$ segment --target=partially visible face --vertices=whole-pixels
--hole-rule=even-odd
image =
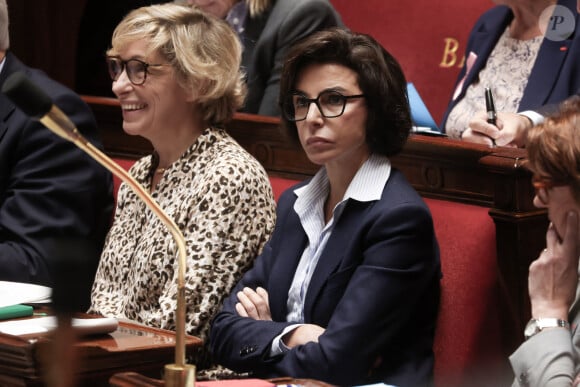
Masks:
[[[539,208],[546,208],[548,211],[548,217],[554,226],[557,234],[561,241],[565,233],[567,212],[574,211],[580,214],[580,206],[577,202],[574,197],[573,191],[570,186],[557,186],[549,189],[547,203],[545,204],[539,199],[537,195],[534,198],[534,205]]]
[[[120,58],[125,61],[134,58],[152,64],[164,64],[164,66],[156,67],[149,67],[145,82],[141,85],[135,85],[130,82],[125,69],[111,87],[121,105],[123,117],[123,129],[129,134],[142,136],[153,142],[158,138],[167,135],[167,130],[176,128],[191,115],[191,103],[187,93],[178,83],[172,66],[168,64],[158,53],[147,54],[148,43],[144,40],[139,40],[127,45],[125,49],[119,52]]]
[[[367,159],[370,152],[366,140],[366,123],[368,113],[364,98],[347,99],[344,113],[340,116],[332,118],[327,118],[322,115],[316,104],[311,103],[305,120],[296,122],[300,142],[310,160],[317,165],[359,165]],[[304,94],[308,98],[316,98],[321,92],[330,90],[339,92],[345,96],[356,95],[362,93],[357,80],[357,74],[352,70],[339,64],[311,64],[304,68],[298,76],[295,89]]]
[[[187,0],[188,5],[196,5],[204,11],[214,15],[219,18],[224,19],[234,4],[240,0]]]

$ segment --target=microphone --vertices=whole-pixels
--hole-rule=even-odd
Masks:
[[[175,223],[161,208],[151,196],[129,173],[83,137],[74,124],[51,100],[42,90],[33,83],[21,72],[16,72],[7,78],[2,88],[2,92],[19,108],[30,117],[39,121],[49,129],[61,137],[72,142],[91,157],[127,184],[147,206],[166,226],[173,236],[178,249],[178,261],[176,321],[176,336],[175,363],[165,365],[164,381],[167,387],[195,386],[195,365],[185,364],[185,282],[186,254],[185,241],[182,233]]]

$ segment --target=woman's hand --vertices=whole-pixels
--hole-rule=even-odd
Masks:
[[[318,342],[318,337],[325,332],[325,329],[317,325],[313,324],[304,324],[289,332],[282,337],[282,341],[288,348],[292,348],[296,346],[305,344],[309,342]]]
[[[255,290],[247,287],[237,293],[238,302],[235,307],[239,315],[243,317],[248,317],[257,320],[272,320],[269,305],[268,294],[266,290],[260,287]]]
[[[578,214],[570,211],[566,216],[566,228],[564,238],[560,241],[552,223],[548,229],[546,236],[547,246],[540,255],[538,259],[532,262],[529,269],[528,285],[532,310],[532,317],[537,318],[545,317],[550,318],[568,319],[568,311],[575,298],[578,281],[579,250],[578,235]]]
[[[463,133],[461,138],[466,141],[483,144],[492,145],[514,147],[525,147],[525,137],[528,129],[532,126],[530,120],[525,116],[515,113],[498,112],[496,126],[487,122],[487,113],[483,110],[474,115],[469,123],[469,127]]]

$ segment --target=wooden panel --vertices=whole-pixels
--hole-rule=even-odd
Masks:
[[[76,72],[76,62],[77,42],[79,26],[86,0],[7,0],[10,19],[10,33],[11,49],[23,62],[32,67],[42,69],[53,78],[74,89],[74,84]]]

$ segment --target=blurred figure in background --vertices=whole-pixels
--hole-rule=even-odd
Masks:
[[[72,143],[58,136],[14,106],[4,94],[0,94],[0,280],[14,281],[53,286],[54,281],[51,264],[60,258],[59,253],[76,246],[83,246],[84,253],[79,250],[74,262],[66,263],[78,269],[74,274],[78,286],[68,307],[77,310],[86,309],[89,302],[90,288],[97,266],[104,239],[110,225],[113,207],[112,178],[109,172]],[[0,88],[11,74],[21,72],[48,95],[52,100],[72,121],[85,138],[97,147],[102,149],[95,120],[90,109],[77,94],[48,77],[45,73],[28,67],[17,59],[9,49],[9,19],[6,0],[0,0]]]
[[[280,76],[285,55],[291,45],[317,31],[336,26],[342,26],[341,18],[328,0],[177,0],[191,5],[195,5],[221,18],[225,18],[238,34],[243,46],[242,68],[246,75],[246,81],[248,88],[248,95],[242,111],[250,113],[273,116],[280,116],[278,99]]]
[[[465,64],[458,78],[456,88],[443,119],[442,129],[450,136],[472,142],[523,147],[526,139],[526,129],[539,122],[545,105],[559,103],[580,91],[580,21],[577,0],[495,0],[499,5],[483,14],[471,32],[467,46]],[[492,88],[496,109],[499,113],[496,125],[488,124],[486,120],[484,91],[486,87]]]

